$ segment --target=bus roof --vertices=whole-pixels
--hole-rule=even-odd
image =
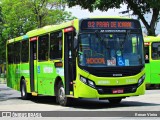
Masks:
[[[22,36],[21,36],[11,39],[8,40],[7,43],[12,43],[17,41],[24,40],[30,38],[26,35]]]
[[[74,20],[60,24],[61,25],[51,25],[45,26],[41,28],[30,31],[25,34],[28,35],[30,37],[32,37],[44,34],[44,33],[48,33],[52,31],[54,31],[68,27],[75,25],[74,24],[74,22],[78,21],[78,19],[74,19]]]
[[[160,36],[146,36],[148,37],[144,37],[144,42],[153,42],[160,41]]]
[[[23,39],[23,36],[18,36],[20,37],[16,37],[14,40],[15,42]]]
[[[74,20],[60,24],[61,25],[48,25],[41,28],[35,29],[30,31],[26,33],[26,35],[21,36],[11,39],[8,40],[7,43],[10,43],[26,39],[32,37],[41,35],[49,32],[58,30],[64,28],[71,26],[73,26],[76,21],[77,23],[78,19],[76,19]]]
[[[27,39],[33,37],[42,35],[46,33],[53,32],[51,31],[55,31],[68,27],[73,26],[77,29],[75,30],[79,30],[78,26],[80,25],[78,23],[80,19],[74,19],[74,20],[62,23],[63,24],[56,25],[52,25],[44,26],[44,27],[32,30],[26,33],[25,35],[11,39],[6,42],[9,43],[10,43],[18,41]],[[130,19],[132,18],[117,16],[92,16],[94,17],[84,18],[81,20],[86,19],[91,19],[96,18],[94,19],[98,18],[96,19],[101,18],[106,18],[110,19],[108,18],[115,19]]]

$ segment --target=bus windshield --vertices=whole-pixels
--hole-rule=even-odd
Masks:
[[[93,67],[109,67],[128,66],[138,66],[142,65],[144,60],[143,51],[143,43],[142,36],[141,34],[137,34],[129,33],[131,34],[121,33],[96,33],[84,33],[79,35],[79,41],[78,58],[79,64],[80,66]]]

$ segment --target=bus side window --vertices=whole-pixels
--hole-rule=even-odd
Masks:
[[[149,46],[145,46],[145,63],[149,63]]]
[[[48,50],[49,42],[49,38],[48,33],[47,35],[41,36],[39,38],[38,43],[39,41],[38,46],[38,58],[40,61],[44,61],[48,60]]]
[[[155,60],[159,60],[160,58],[160,43],[158,42],[154,42],[152,45],[152,53],[151,51],[152,55],[152,59]]]
[[[50,59],[57,59],[62,58],[62,42],[63,44],[62,37],[62,32],[60,31],[52,33],[50,35]]]
[[[14,51],[13,53],[14,49],[14,43],[10,43],[12,44],[8,44],[8,49],[7,47],[8,51],[8,64],[13,64],[14,62]]]
[[[149,55],[147,54],[145,54],[145,63],[149,63]]]
[[[29,61],[29,40],[25,40],[23,41],[22,41],[21,54],[21,62],[24,63]]]
[[[19,64],[20,62],[20,51],[21,45],[20,41],[16,42],[14,44],[14,62],[15,64]]]

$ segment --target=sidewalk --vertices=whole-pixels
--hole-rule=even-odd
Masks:
[[[6,78],[0,78],[0,84],[6,84]]]

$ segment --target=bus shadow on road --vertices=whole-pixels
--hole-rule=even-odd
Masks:
[[[53,96],[35,96],[37,97],[32,97],[29,99],[33,102],[43,104],[57,105],[58,105],[56,102],[56,98]]]
[[[85,99],[83,100],[77,100],[77,102],[72,105],[73,108],[88,109],[94,109],[109,108],[124,107],[129,107],[144,106],[160,106],[160,104],[153,103],[149,103],[148,101],[148,103],[144,102],[133,101],[129,101],[121,100],[123,101],[119,104],[111,104],[107,101],[109,100],[89,100]]]
[[[147,102],[132,101],[128,101],[122,100],[123,101],[119,104],[113,105],[115,104],[111,104],[107,101],[109,100],[105,100],[91,99],[73,99],[73,101],[71,105],[69,107],[73,108],[84,109],[94,109],[92,110],[96,109],[109,108],[124,107],[129,107],[144,106],[160,106],[160,104],[153,103],[149,102],[145,103]],[[30,100],[33,102],[42,104],[57,105],[59,104],[56,103],[56,99],[55,97],[47,96],[39,96],[37,97],[32,97]]]

